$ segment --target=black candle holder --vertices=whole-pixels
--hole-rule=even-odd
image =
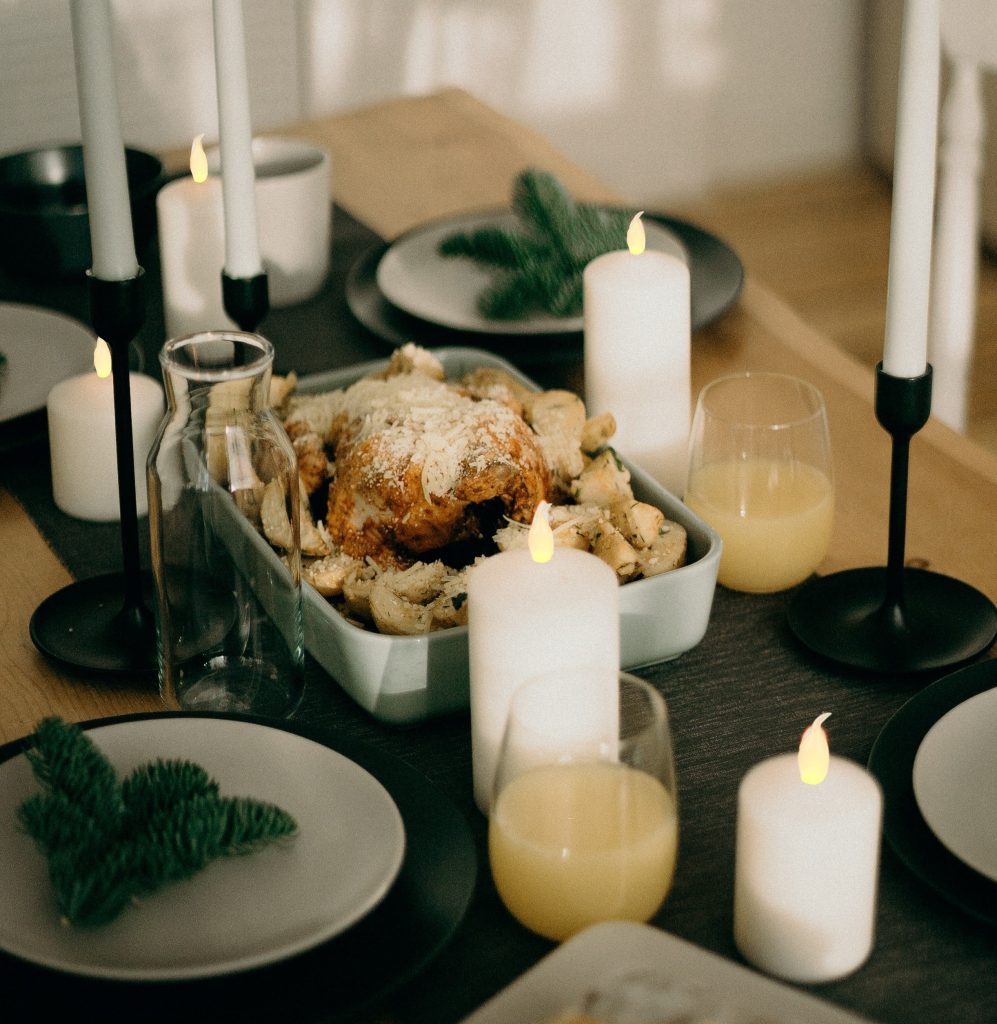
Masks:
[[[799,640],[814,651],[838,663],[879,672],[918,673],[953,665],[967,660],[989,647],[997,634],[997,609],[988,597],[963,582],[938,573],[904,566],[910,438],[925,425],[931,412],[932,367],[919,377],[899,378],[885,373],[881,364],[877,367],[875,408],[878,421],[892,437],[887,566],[851,569],[815,579],[802,587],[789,606],[789,625]],[[987,543],[985,538],[967,538],[966,543]]]
[[[29,628],[32,640],[42,653],[72,668],[124,675],[149,675],[157,672],[155,623],[149,605],[152,587],[151,576],[140,567],[129,371],[129,349],[144,320],[144,276],[141,267],[134,278],[120,281],[106,281],[88,273],[92,324],[98,336],[106,341],[111,353],[113,398],[122,555],[122,571],[72,583],[44,600],[32,615]]]
[[[231,278],[223,269],[222,274],[222,287],[223,307],[227,315],[244,332],[255,332],[269,310],[268,278],[265,272],[246,278]]]

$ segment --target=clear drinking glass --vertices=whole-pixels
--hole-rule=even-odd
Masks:
[[[753,372],[720,378],[705,386],[699,395],[691,429],[689,471],[684,500],[689,507],[718,531],[724,541],[717,581],[734,590],[762,593],[785,590],[807,579],[825,558],[831,538],[834,509],[833,471],[826,409],[820,390],[805,381],[783,373]]]
[[[268,402],[273,352],[270,342],[255,334],[221,331],[192,334],[168,341],[160,354],[169,409],[147,462],[152,566],[155,581],[159,680],[162,699],[169,708],[244,712],[283,717],[294,711],[303,690],[304,655],[300,561],[298,469],[293,447]],[[281,541],[276,548],[267,537]]]
[[[528,681],[513,696],[499,757],[489,825],[489,850],[492,875],[503,903],[523,925],[548,938],[561,941],[596,922],[614,919],[646,921],[658,911],[670,890],[675,868],[678,838],[677,796],[667,707],[661,695],[647,682],[620,672],[617,687],[601,685],[580,668]]]

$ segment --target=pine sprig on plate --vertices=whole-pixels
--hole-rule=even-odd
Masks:
[[[189,879],[218,857],[251,853],[265,845],[294,835],[298,829],[294,818],[278,806],[250,799],[219,796],[219,786],[201,766],[183,760],[157,760],[140,766],[119,783],[112,765],[83,731],[54,717],[40,721],[27,757],[42,791],[26,798],[18,808],[18,821],[48,859],[49,875],[61,916],[70,924],[93,927],[113,921],[129,904],[171,882]]]
[[[478,296],[478,309],[485,318],[495,320],[515,320],[539,313],[560,317],[577,317],[582,312],[582,273],[588,262],[605,252],[625,248],[626,232],[633,213],[576,203],[553,174],[536,169],[526,169],[516,178],[512,192],[512,208],[518,220],[514,228],[489,225],[472,231],[454,233],[439,244],[441,256],[470,259],[494,273],[492,283]]]

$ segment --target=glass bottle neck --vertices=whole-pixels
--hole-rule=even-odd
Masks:
[[[211,331],[172,339],[166,343],[160,357],[169,405],[172,413],[203,414],[209,407],[220,416],[242,413],[258,413],[268,408],[273,355],[272,345],[264,337],[243,332]]]

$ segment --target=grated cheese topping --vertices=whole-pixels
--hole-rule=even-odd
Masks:
[[[514,465],[509,443],[523,431],[523,420],[505,406],[492,399],[475,400],[462,395],[452,386],[415,372],[382,379],[362,379],[342,392],[336,418],[346,423],[336,449],[359,444],[372,437],[377,437],[368,471],[372,480],[400,476],[408,465],[420,465],[423,494],[427,501],[453,492],[463,472],[480,472],[495,462],[497,449],[510,466]],[[487,425],[487,442],[482,436],[483,425]]]

